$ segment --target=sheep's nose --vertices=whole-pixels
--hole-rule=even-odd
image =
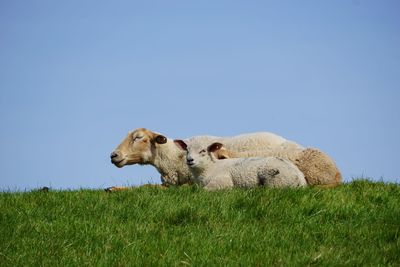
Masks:
[[[187,164],[189,165],[193,165],[194,161],[194,159],[192,158],[187,158]]]
[[[120,153],[119,153],[115,151],[110,154],[111,162],[114,164],[120,162]]]

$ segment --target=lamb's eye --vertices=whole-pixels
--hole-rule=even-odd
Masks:
[[[200,151],[199,154],[205,154],[206,152],[204,149]]]

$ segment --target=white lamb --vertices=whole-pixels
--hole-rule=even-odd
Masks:
[[[203,142],[192,141],[188,145],[182,141],[181,144],[187,152],[186,160],[195,180],[198,184],[208,190],[215,190],[234,187],[242,187],[246,188],[259,186],[278,187],[294,187],[305,186],[307,183],[302,172],[290,161],[276,157],[255,157],[227,159],[221,160],[215,157],[215,152],[222,147],[221,143],[215,142],[208,146],[204,146]]]

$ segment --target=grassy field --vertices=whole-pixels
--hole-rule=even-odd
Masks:
[[[142,187],[122,192],[109,193],[91,190],[13,193],[0,193],[0,266],[211,266],[384,266],[400,266],[400,186],[394,184],[374,183],[366,181],[356,181],[333,189],[308,188],[304,189],[272,189],[236,190],[216,192],[206,192],[196,187],[187,187],[163,189]]]

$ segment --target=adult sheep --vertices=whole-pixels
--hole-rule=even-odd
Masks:
[[[145,165],[151,165],[155,167],[161,175],[161,180],[164,185],[181,185],[189,183],[191,174],[188,167],[185,162],[185,153],[175,144],[174,140],[168,139],[163,135],[144,128],[140,128],[128,133],[126,137],[110,155],[112,163],[121,169],[123,166],[136,164]],[[119,189],[116,186],[109,189]]]
[[[181,147],[180,140],[172,140],[159,133],[154,132],[144,128],[140,128],[128,133],[126,137],[111,154],[111,162],[118,167],[135,164],[147,165],[148,164],[154,166],[161,175],[161,180],[164,185],[179,185],[191,183],[193,177],[186,163],[185,156],[185,152]],[[233,154],[234,152],[241,153],[239,157],[248,157],[255,153],[256,156],[268,150],[272,157],[275,150],[279,152],[291,150],[304,151],[304,156],[298,158],[298,163],[302,163],[306,168],[298,168],[306,174],[306,179],[310,185],[316,184],[333,186],[341,183],[341,176],[334,163],[327,155],[322,152],[313,153],[314,150],[305,149],[301,146],[280,136],[266,132],[261,133],[245,134],[237,136],[231,137],[198,136],[183,140],[188,143],[194,140],[200,140],[205,143],[219,142],[224,145],[225,150],[219,152],[219,159],[234,157],[239,156]],[[317,171],[327,169],[325,177],[316,179],[312,179],[316,168]],[[119,188],[112,187],[111,190]]]
[[[195,182],[207,190],[216,190],[237,187],[247,188],[260,186],[275,187],[300,187],[308,185],[303,174],[293,163],[288,160],[276,157],[260,157],[234,158],[221,160],[216,157],[218,150],[222,149],[222,144],[217,142],[207,145],[196,140],[187,144],[183,141],[179,142],[187,153],[187,163],[194,177]]]

